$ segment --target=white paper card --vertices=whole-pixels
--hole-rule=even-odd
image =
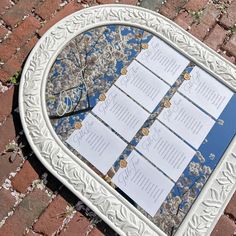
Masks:
[[[194,147],[194,148],[198,149],[201,144],[213,126],[214,124],[214,120],[203,112],[197,107],[178,93],[174,93],[176,94],[171,98],[171,104],[170,108],[164,108],[158,117],[159,121],[160,120],[166,125]]]
[[[82,123],[82,128],[74,131],[69,137],[66,141],[71,146],[76,150],[86,159],[92,164],[100,171],[104,174],[106,174],[116,160],[121,154],[127,145],[127,144],[116,135],[108,128],[92,115],[88,114]]]
[[[127,159],[128,164],[126,168],[120,168],[113,178],[113,182],[124,192],[148,213],[153,217],[156,213],[173,187],[174,183],[165,176],[140,155],[136,151],[132,151],[132,152]]]
[[[220,115],[226,106],[233,95],[232,91],[222,84],[209,74],[200,68],[195,66],[190,73],[191,77],[190,80],[185,80],[179,89],[179,91],[182,93],[200,107],[217,119]]]
[[[191,160],[195,153],[193,149],[180,139],[160,122],[156,120],[150,128],[148,136],[144,136],[135,148],[139,151],[156,166],[172,179],[176,182],[180,176]]]
[[[127,74],[119,77],[115,84],[150,112],[154,112],[153,111],[164,96],[170,88],[170,87],[161,80],[147,69],[139,63],[137,61],[133,61],[126,70],[128,70]]]
[[[114,86],[113,86],[107,91],[105,101],[101,101],[94,107],[92,111],[125,139],[130,142],[141,127],[148,117],[149,113],[145,111],[142,107],[137,104],[124,93]]]
[[[148,49],[143,49],[139,54],[137,57],[138,62],[139,61],[157,75],[159,76],[164,80],[171,85],[173,85],[177,79],[184,70],[189,63],[190,61],[171,47],[157,37],[153,37],[149,42],[148,45]]]

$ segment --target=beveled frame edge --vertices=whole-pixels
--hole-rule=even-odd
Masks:
[[[236,91],[236,67],[171,21],[156,13],[139,7],[124,5],[103,5],[85,9],[77,12],[63,19],[46,32],[32,51],[25,65],[22,75],[19,94],[19,106],[22,123],[26,136],[34,152],[46,168],[92,209],[107,223],[121,235],[165,235],[161,230],[148,220],[99,177],[94,174],[83,162],[75,158],[70,151],[66,149],[53,130],[46,112],[44,90],[47,76],[51,63],[69,40],[86,29],[111,23],[116,24],[126,24],[143,28],[163,39],[224,83],[234,91]],[[236,189],[236,138],[231,143],[218,167],[213,174],[189,213],[177,232],[177,235],[205,235],[209,233],[222,212],[223,207]],[[215,215],[206,214],[205,210],[210,201],[214,201],[213,207]]]

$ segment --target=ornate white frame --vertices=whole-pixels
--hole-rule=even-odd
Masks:
[[[68,16],[59,22],[46,32],[32,51],[25,65],[22,75],[19,96],[19,104],[21,119],[26,136],[34,152],[47,169],[103,219],[109,225],[121,235],[132,235],[143,236],[166,235],[161,230],[145,217],[91,170],[70,151],[65,147],[54,132],[47,115],[45,101],[45,86],[50,67],[61,50],[72,38],[88,29],[107,24],[123,24],[140,27],[160,37],[196,63],[212,74],[235,92],[236,88],[236,67],[171,21],[157,13],[138,7],[123,5],[104,5],[85,9]],[[183,236],[208,235],[211,231],[222,213],[224,208],[236,189],[236,138],[234,138],[218,166],[212,175],[187,216],[175,234]]]

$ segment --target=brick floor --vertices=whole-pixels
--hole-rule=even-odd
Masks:
[[[117,0],[84,0],[80,1],[42,0],[0,0],[0,85],[10,88],[5,92],[0,92],[0,194],[0,220],[7,218],[0,230],[0,235],[53,235],[79,235],[98,236],[107,235],[112,236],[116,234],[103,222],[98,224],[96,229],[83,208],[78,210],[75,205],[78,199],[61,185],[35,158],[22,132],[17,111],[17,86],[10,82],[12,76],[21,71],[28,54],[41,36],[46,32],[48,28],[67,15],[90,5],[109,3],[115,3]],[[160,0],[142,0],[142,5],[156,10],[160,8],[160,13],[174,21],[186,30],[208,45],[232,63],[236,63],[236,0],[211,1],[207,0],[168,0],[162,6]],[[211,235],[214,236],[230,236],[236,233],[236,195],[234,195]],[[139,4],[138,0],[120,0],[120,3]],[[17,141],[12,147],[8,145],[13,140]],[[7,216],[12,210],[14,215]],[[8,146],[8,152],[6,152],[6,146]],[[6,183],[10,186],[6,189]]]

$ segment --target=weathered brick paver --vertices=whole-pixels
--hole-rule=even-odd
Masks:
[[[97,229],[85,215],[84,210],[75,211],[75,205],[78,200],[69,190],[62,191],[61,184],[50,175],[32,153],[24,135],[19,133],[22,129],[19,124],[19,118],[16,111],[17,105],[17,87],[12,76],[21,71],[28,54],[43,34],[53,25],[64,17],[76,11],[92,5],[114,3],[139,4],[139,0],[71,0],[67,1],[57,0],[0,0],[0,226],[2,219],[6,219],[0,228],[0,235],[51,235],[56,232],[56,235],[66,235],[70,236],[77,235],[100,236],[107,235],[112,236],[116,234],[104,223],[97,224]],[[232,63],[236,63],[236,0],[168,0],[162,5],[159,0],[142,0],[142,5],[157,10],[157,5],[161,14],[172,20],[180,26],[216,51]],[[233,236],[236,232],[236,196],[235,194],[225,210],[211,236]],[[5,152],[7,146],[14,139],[19,146],[22,142],[26,147]],[[13,214],[8,215],[13,210]]]
[[[38,179],[39,177],[38,173],[37,173],[31,165],[28,160],[26,160],[21,169],[11,180],[11,183],[14,189],[19,192],[24,193],[27,189],[32,183],[34,181]]]
[[[19,236],[24,234],[26,227],[28,227],[32,225],[35,219],[37,219],[43,211],[47,206],[50,200],[50,198],[46,192],[36,188],[36,189],[31,192],[30,194],[25,197],[16,209],[13,215],[7,219],[5,224],[0,228],[0,235],[12,235],[16,236],[19,235]]]
[[[58,228],[62,225],[63,221],[66,217],[66,213],[68,204],[59,194],[50,204],[49,206],[43,213],[40,217],[38,221],[33,225],[34,232],[41,233],[44,235],[51,235],[56,232]],[[50,225],[49,223],[50,221]]]
[[[0,191],[0,221],[5,217],[6,217],[8,212],[10,212],[13,208],[14,205],[16,201],[15,197],[13,196],[12,195],[10,190],[5,190],[7,189],[2,188]]]

